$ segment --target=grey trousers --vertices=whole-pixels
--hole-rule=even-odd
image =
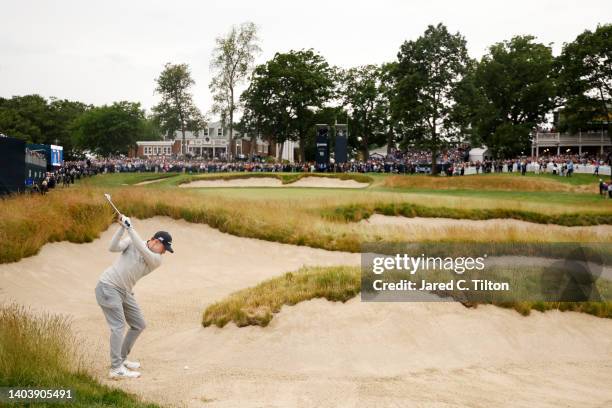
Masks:
[[[126,291],[102,282],[98,282],[95,291],[97,301],[103,311],[108,324],[110,328],[110,350],[111,368],[115,369],[121,367],[131,350],[137,338],[146,326],[142,313],[132,293]],[[129,328],[124,338],[126,322]]]

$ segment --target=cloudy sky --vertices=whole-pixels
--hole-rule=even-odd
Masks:
[[[99,105],[120,100],[140,101],[147,110],[159,100],[154,93],[155,81],[165,62],[188,63],[196,83],[193,91],[196,102],[202,111],[209,111],[211,102],[208,86],[210,80],[209,61],[215,38],[224,33],[234,24],[252,20],[258,25],[262,51],[256,62],[263,62],[279,52],[303,48],[315,48],[332,64],[346,67],[394,60],[402,41],[416,38],[431,24],[442,22],[453,32],[459,31],[466,37],[471,57],[481,57],[492,43],[509,39],[515,35],[532,34],[545,43],[553,43],[554,54],[558,54],[563,43],[571,41],[585,29],[594,29],[598,23],[610,22],[612,4],[611,0],[519,0],[507,1],[429,0],[425,1],[391,0],[283,0],[166,1],[124,0],[87,1],[81,0],[3,0],[0,24],[0,97],[34,93]]]

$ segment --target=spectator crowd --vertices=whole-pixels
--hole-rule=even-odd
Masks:
[[[153,172],[213,173],[222,172],[303,172],[382,173],[404,174],[431,173],[432,157],[430,152],[415,149],[407,151],[394,150],[386,155],[374,154],[367,160],[354,160],[344,163],[317,164],[313,162],[298,163],[280,162],[269,162],[262,160],[230,162],[197,158],[189,159],[163,157],[157,158],[118,158],[90,159],[79,161],[65,161],[63,165],[30,185],[29,191],[44,194],[50,189],[57,186],[68,187],[77,180],[102,173]],[[569,154],[534,157],[523,157],[505,160],[494,160],[470,161],[467,146],[445,150],[438,155],[436,162],[438,173],[450,176],[461,176],[467,174],[518,172],[524,175],[528,171],[571,177],[577,167],[584,166],[591,166],[594,175],[599,175],[599,168],[608,161],[602,156]]]

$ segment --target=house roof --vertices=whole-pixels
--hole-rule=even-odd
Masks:
[[[488,153],[488,148],[485,146],[477,148],[473,148],[469,151],[469,155],[473,155],[475,156],[480,155],[484,155]]]

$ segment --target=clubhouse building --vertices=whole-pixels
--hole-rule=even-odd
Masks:
[[[580,132],[576,134],[547,132],[537,133],[533,135],[531,152],[533,157],[569,154],[582,154],[603,155],[604,151],[608,151],[612,145],[610,139],[605,131],[591,131],[587,132]]]
[[[260,135],[254,138],[250,135],[243,135],[234,129],[232,147],[229,146],[229,129],[222,126],[222,122],[213,122],[208,124],[208,128],[195,132],[185,131],[185,145],[183,150],[183,140],[181,131],[176,131],[173,139],[158,141],[137,141],[137,149],[130,152],[130,157],[153,158],[180,155],[182,151],[194,157],[209,159],[225,159],[230,148],[234,151],[234,157],[241,158],[254,156],[276,156],[277,149],[281,148],[279,144],[272,144]],[[294,161],[294,142],[287,142],[282,146],[282,158],[287,160]]]

